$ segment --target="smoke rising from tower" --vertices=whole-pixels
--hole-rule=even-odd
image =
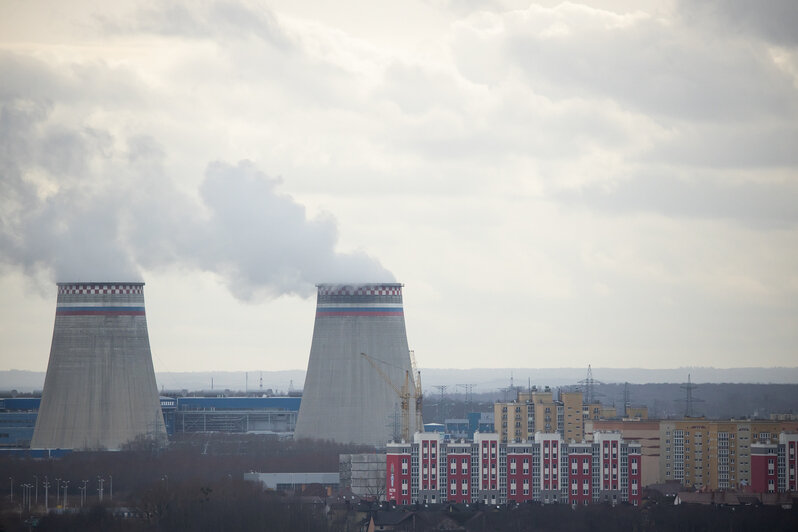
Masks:
[[[50,125],[48,118],[53,109],[45,102],[14,97],[1,102],[0,124],[0,262],[21,268],[31,277],[45,276],[60,281],[75,279],[142,279],[141,271],[176,266],[218,273],[237,298],[273,297],[285,294],[311,295],[319,278],[342,282],[350,278],[392,279],[392,275],[375,260],[363,253],[336,252],[338,237],[336,222],[328,216],[309,218],[304,206],[279,190],[280,180],[264,175],[250,160],[237,163],[210,162],[197,189],[180,188],[174,175],[167,173],[167,155],[151,137],[115,138],[110,132],[88,128],[72,129]],[[190,176],[180,176],[181,183],[194,179]]]
[[[52,343],[41,403],[31,444],[31,448],[118,449],[126,443],[139,437],[163,440],[166,436],[150,350],[143,296],[143,283],[60,283]]]
[[[381,447],[395,437],[395,421],[401,414],[402,392],[409,396],[406,415],[410,435],[423,428],[416,426],[413,378],[405,325],[401,284],[391,283],[342,285],[318,284],[317,307],[311,348],[303,394],[295,432],[295,438],[327,439],[345,443],[351,442]]]

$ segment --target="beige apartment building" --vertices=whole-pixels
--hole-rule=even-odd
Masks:
[[[526,441],[534,437],[535,432],[550,433],[560,433],[566,442],[571,441],[581,442],[584,438],[584,424],[582,398],[582,392],[561,392],[556,400],[552,391],[547,387],[542,390],[518,391],[516,400],[511,402],[499,402],[494,404],[494,425],[502,443]]]
[[[616,408],[613,406],[609,406],[598,403],[593,403],[589,404],[583,404],[582,409],[582,417],[585,422],[589,420],[597,421],[599,420],[616,418],[617,416]]]
[[[660,421],[636,420],[625,419],[623,420],[587,420],[584,426],[585,440],[589,442],[593,441],[593,432],[619,432],[625,441],[637,441],[641,446],[641,485],[645,487],[659,482],[660,442]]]
[[[750,485],[751,461],[751,445],[757,443],[777,443],[780,432],[798,432],[798,422],[762,420],[707,420],[703,418],[686,418],[681,420],[664,420],[659,423],[660,454],[659,461],[660,482],[679,481],[684,485],[714,490],[737,489]]]
[[[583,400],[583,394],[579,391],[573,392],[562,392],[560,395],[560,401],[562,402],[564,419],[563,430],[563,439],[567,442],[573,441],[580,442],[584,439]]]

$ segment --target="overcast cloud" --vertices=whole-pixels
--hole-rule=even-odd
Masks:
[[[305,368],[312,329],[316,282],[389,280],[405,283],[407,334],[423,367],[637,366],[641,367],[795,365],[798,339],[798,13],[795,2],[515,2],[410,2],[389,6],[357,1],[329,6],[307,1],[232,1],[75,3],[9,1],[0,5],[0,325],[0,366],[44,371],[51,337],[56,280],[144,279],[151,339],[158,371]]]

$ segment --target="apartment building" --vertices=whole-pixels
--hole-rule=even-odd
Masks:
[[[569,392],[561,391],[556,400],[550,388],[546,387],[540,391],[534,388],[528,391],[518,391],[515,401],[494,403],[494,425],[502,443],[522,442],[531,438],[536,432],[561,434],[565,441],[581,441],[584,437],[584,419],[583,394],[578,391]],[[601,415],[603,409],[599,408],[597,416]]]
[[[660,422],[660,456],[659,469],[661,482],[678,481],[687,486],[716,490],[744,488],[751,485],[751,445],[778,443],[780,433],[798,432],[798,422],[761,420],[709,420],[702,418],[686,418],[681,420],[664,420]]]
[[[450,502],[496,504],[533,502],[581,505],[601,502],[639,504],[642,492],[642,457],[639,443],[624,441],[619,433],[595,433],[593,442],[567,443],[559,433],[545,433],[537,432],[533,439],[508,443],[501,442],[499,433],[475,433],[473,442],[445,442],[442,435],[437,433],[416,433],[412,443],[388,443],[386,454],[386,499],[402,506],[417,503],[432,504]]]
[[[751,482],[750,489],[757,493],[798,492],[798,478],[796,478],[796,470],[798,466],[798,434],[790,433],[780,433],[777,443],[756,443],[751,445]]]
[[[659,466],[660,462],[660,422],[656,420],[634,419],[624,419],[622,420],[592,420],[586,421],[584,426],[585,438],[586,442],[593,442],[593,433],[604,432],[618,432],[624,440],[640,442],[642,454],[643,474],[641,479],[643,487],[660,482]]]

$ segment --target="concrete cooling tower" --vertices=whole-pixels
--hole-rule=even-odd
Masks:
[[[143,283],[59,283],[57,305],[53,337],[41,403],[31,443],[32,448],[115,449],[138,437],[154,438],[163,441],[166,436],[150,349],[144,306]]]
[[[404,318],[401,283],[338,285],[324,284],[318,285],[316,317],[304,389],[295,431],[295,438],[312,438],[371,445],[381,447],[400,434],[404,412],[410,436],[416,431],[415,392]],[[409,404],[406,412],[402,410],[403,395]]]

